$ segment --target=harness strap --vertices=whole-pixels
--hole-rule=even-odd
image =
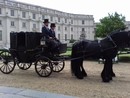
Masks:
[[[117,46],[116,44],[111,37],[112,36],[107,35],[107,36],[113,44],[114,46],[115,49]]]

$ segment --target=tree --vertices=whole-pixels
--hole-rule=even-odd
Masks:
[[[125,28],[125,23],[124,25],[125,21],[125,17],[124,16],[123,17],[121,13],[120,15],[116,12],[113,14],[109,14],[108,12],[108,16],[101,19],[100,18],[100,23],[96,25],[96,32],[95,36],[98,37],[104,37],[113,31],[118,30],[124,28]]]

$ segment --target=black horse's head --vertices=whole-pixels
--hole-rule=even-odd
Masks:
[[[118,47],[129,47],[130,45],[130,31],[117,31],[113,32],[108,36],[117,46]]]

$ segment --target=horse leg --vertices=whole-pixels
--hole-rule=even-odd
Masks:
[[[79,59],[75,59],[77,60],[71,60],[71,70],[74,75],[79,79],[83,79],[83,75],[81,71],[81,60]]]
[[[85,77],[87,77],[87,74],[83,66],[83,58],[82,61],[80,65],[81,65],[82,76],[83,75]]]
[[[84,73],[82,69],[83,69],[83,59],[79,59],[76,61],[77,67],[77,73],[75,73],[75,76],[79,79],[83,79],[85,72],[84,74],[85,70],[84,69]]]
[[[112,77],[116,77],[116,76],[113,70],[113,63],[112,63],[111,67],[110,71],[111,69],[111,75]]]
[[[111,58],[107,58],[109,59],[105,59],[104,67],[102,72],[101,75],[103,82],[110,82],[108,81],[112,80],[111,72],[112,60]]]

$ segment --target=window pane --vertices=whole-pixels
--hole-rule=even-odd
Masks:
[[[11,21],[11,26],[15,26],[14,21]]]
[[[51,21],[53,21],[53,17],[51,17]]]
[[[65,19],[65,23],[67,23],[67,19]]]
[[[22,12],[22,18],[26,18],[26,12]]]
[[[58,31],[60,31],[60,26],[58,26]]]
[[[67,27],[65,27],[65,31],[67,31]]]
[[[2,30],[0,30],[0,41],[2,41]]]
[[[36,14],[33,14],[33,19],[36,19]]]
[[[85,28],[82,28],[82,32],[86,31],[85,30]]]
[[[60,18],[58,18],[58,22],[60,22]]]
[[[71,34],[71,40],[73,40],[73,34]]]
[[[82,22],[83,25],[85,23],[83,19]]]
[[[26,23],[24,21],[22,24],[22,27],[26,27]]]
[[[71,31],[73,31],[73,28],[71,28]]]
[[[0,7],[0,14],[2,14],[2,9]]]
[[[71,20],[71,24],[73,24],[73,20]]]
[[[14,10],[11,10],[11,16],[14,16]]]
[[[44,14],[43,16],[42,14],[42,20],[46,19],[45,18]]]
[[[67,34],[65,34],[65,41],[67,41]]]
[[[33,24],[33,28],[36,28],[36,24]]]
[[[60,41],[60,34],[58,34],[58,38]]]
[[[0,20],[0,25],[2,25],[2,20]]]

